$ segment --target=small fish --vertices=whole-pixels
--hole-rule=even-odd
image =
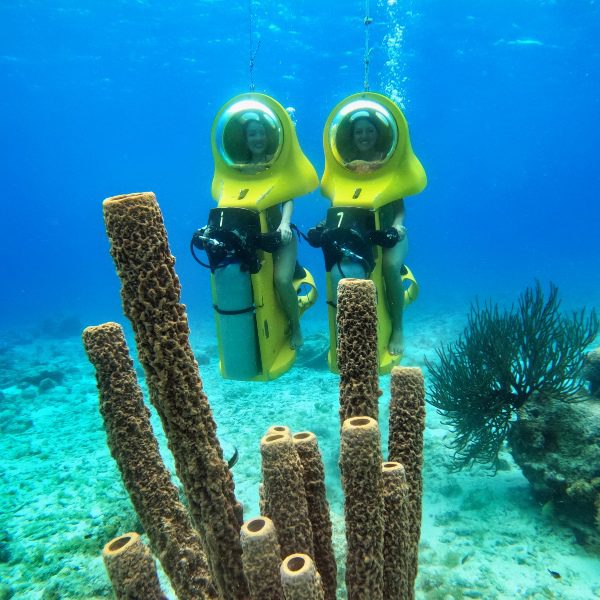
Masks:
[[[548,569],[547,569],[549,574],[554,578],[557,579],[561,579],[561,575],[559,572]]]
[[[229,468],[233,468],[233,467],[237,462],[239,457],[239,453],[237,447],[234,447],[234,452],[231,458],[228,459],[228,464]]]

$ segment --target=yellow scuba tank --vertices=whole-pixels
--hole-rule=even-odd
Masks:
[[[384,278],[382,274],[382,248],[386,243],[378,241],[385,237],[381,221],[381,209],[390,203],[422,191],[427,183],[424,169],[412,150],[407,123],[400,109],[386,96],[364,91],[346,98],[332,110],[325,125],[323,140],[325,156],[325,168],[321,183],[322,194],[332,201],[322,232],[324,238],[315,244],[324,248],[327,276],[327,296],[330,337],[329,364],[332,370],[337,371],[336,338],[336,281],[341,277],[367,277],[373,280],[378,292],[378,349],[380,373],[386,373],[401,360],[401,356],[390,354],[387,347],[393,327],[386,301]],[[376,147],[370,160],[357,160],[353,137],[353,122],[366,118],[376,130]],[[404,266],[401,273],[404,289],[404,306],[416,299],[418,292],[417,283],[409,268]]]
[[[295,358],[295,351],[289,347],[288,321],[280,305],[273,283],[273,261],[268,242],[269,228],[267,209],[312,191],[318,186],[318,177],[313,167],[301,150],[293,123],[285,109],[269,96],[257,93],[246,93],[229,100],[218,112],[213,124],[211,136],[215,169],[212,184],[212,195],[218,206],[210,211],[208,226],[197,233],[197,246],[207,250],[211,268],[211,286],[218,340],[221,374],[228,379],[264,381],[274,379],[289,369]],[[316,301],[316,288],[311,273],[298,268],[293,283],[298,295],[300,314]],[[257,165],[249,159],[246,128],[250,122],[260,123],[264,131],[265,161]]]

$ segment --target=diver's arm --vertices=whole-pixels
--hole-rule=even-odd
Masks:
[[[406,228],[404,224],[405,213],[404,200],[401,198],[394,203],[394,207],[395,211],[394,218],[392,225],[398,232],[400,240],[404,239],[407,233]]]
[[[293,210],[293,200],[288,200],[282,204],[282,216],[278,231],[280,231],[281,235],[282,242],[285,244],[289,242],[292,238],[291,221]]]

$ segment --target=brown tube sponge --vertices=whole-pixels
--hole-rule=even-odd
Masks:
[[[270,512],[269,516],[274,522],[281,551],[281,558],[297,552],[313,555],[312,536],[312,529],[308,514],[308,507],[304,489],[301,463],[290,435],[285,433],[267,434],[262,438],[260,446],[262,461],[262,476],[264,488],[264,494],[267,499],[267,505]]]
[[[105,425],[108,445],[120,471],[126,489],[142,525],[148,535],[153,552],[159,559],[178,597],[182,600],[192,600],[202,598],[218,598],[210,579],[206,558],[198,532],[192,528],[187,511],[179,499],[178,491],[172,482],[170,474],[163,463],[150,421],[150,414],[145,405],[121,326],[116,323],[107,323],[99,326],[86,328],[83,333],[83,343],[88,356],[95,368],[100,400],[100,409]]]
[[[370,280],[356,279],[341,279],[338,286],[337,324],[338,330],[337,355],[340,378],[340,420],[342,424],[346,419],[357,416],[367,416],[378,420],[378,399],[381,394],[378,377],[377,334],[376,292],[374,283]]]
[[[261,514],[270,516],[271,512],[268,505],[268,500],[266,494],[264,483],[261,482],[259,485],[259,509]]]
[[[297,452],[301,462],[305,493],[308,505],[308,510],[313,533],[314,559],[316,567],[321,577],[325,600],[335,600],[337,585],[337,569],[332,542],[332,525],[329,512],[329,505],[326,497],[325,476],[323,463],[316,436],[310,432],[299,432],[292,437]]]
[[[266,435],[280,433],[284,433],[289,435],[293,435],[292,434],[290,427],[285,425],[273,425],[268,428]]]
[[[340,463],[345,501],[345,513],[347,548],[346,575],[346,584],[349,600],[383,600],[384,503],[383,496],[382,459],[380,447],[380,436],[377,421],[368,417],[355,417],[345,421],[342,425]]]
[[[105,566],[112,584],[116,600],[167,600],[161,589],[152,555],[142,542],[140,536],[136,533],[132,532],[113,539],[105,545],[102,555]]]
[[[410,559],[412,567],[412,580],[416,579],[418,566],[418,549],[420,537],[423,487],[422,482],[423,442],[423,434],[425,426],[425,391],[423,375],[421,369],[413,367],[393,367],[391,377],[391,389],[388,457],[390,461],[399,462],[405,467],[408,490],[407,503],[408,519],[407,524],[410,536]]]
[[[269,518],[262,516],[245,522],[241,529],[242,557],[245,573],[252,600],[283,600],[283,593],[279,571],[281,560],[280,549],[274,525]]]
[[[259,509],[261,515],[270,515],[271,513],[269,508],[268,501],[265,488],[262,482],[259,485]],[[281,425],[273,425],[268,428],[266,435],[281,433],[292,436],[291,430],[289,426]]]
[[[210,564],[214,582],[223,597],[229,600],[247,598],[248,592],[242,569],[240,531],[232,478],[216,436],[216,425],[198,373],[198,368],[189,341],[189,330],[185,308],[180,302],[180,284],[174,269],[174,258],[170,252],[161,212],[152,192],[107,198],[103,204],[106,229],[111,245],[111,251],[122,285],[123,308],[133,327],[139,358],[145,371],[151,400],[157,410],[174,456],[176,469],[189,502],[192,519],[201,533]]]
[[[409,533],[407,526],[407,492],[406,477],[404,468],[399,462],[385,462],[382,467],[384,487],[384,555],[385,559],[384,568],[384,597],[388,600],[409,600],[414,598],[414,581],[410,570],[413,566],[408,563]]]
[[[310,556],[300,553],[296,553],[285,558],[281,566],[281,580],[283,588],[285,600],[324,600],[324,595],[320,577]]]

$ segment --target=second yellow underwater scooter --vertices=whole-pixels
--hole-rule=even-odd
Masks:
[[[325,221],[308,233],[310,244],[323,250],[327,275],[327,296],[330,338],[328,361],[331,369],[337,371],[336,335],[336,304],[337,284],[342,277],[371,278],[377,288],[378,343],[379,371],[387,374],[402,356],[389,354],[388,343],[392,330],[392,323],[382,271],[382,249],[391,247],[398,241],[396,231],[382,222],[382,210],[393,202],[422,191],[427,183],[424,169],[412,150],[407,123],[398,106],[385,96],[367,91],[350,96],[339,103],[331,112],[324,128],[323,141],[325,156],[325,169],[321,182],[322,193],[332,202]],[[373,125],[377,141],[376,160],[355,160],[356,150],[353,146],[353,124],[362,119]],[[404,307],[415,300],[418,293],[417,283],[409,268],[404,264],[400,274],[404,288]]]

